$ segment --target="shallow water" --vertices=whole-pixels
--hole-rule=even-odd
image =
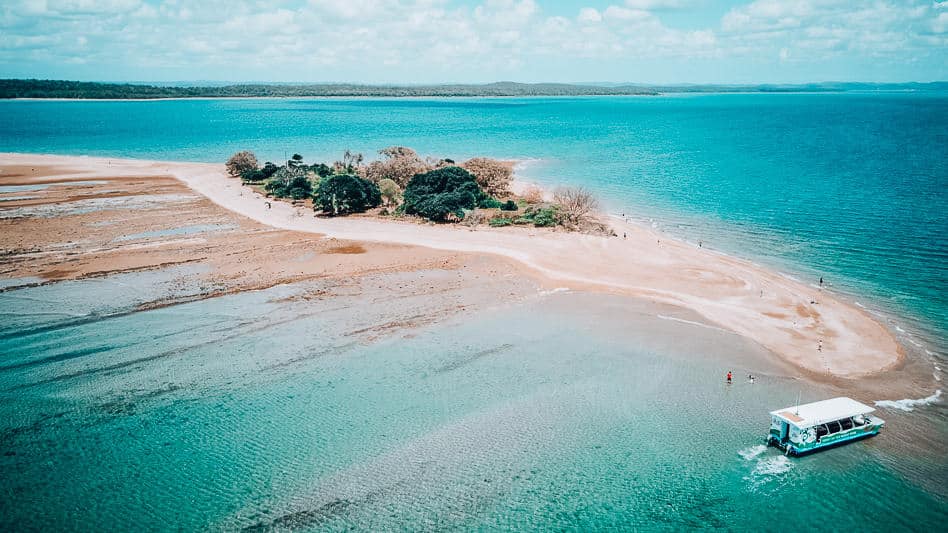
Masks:
[[[338,159],[347,147],[372,157],[380,148],[394,144],[412,146],[424,154],[462,159],[479,155],[528,160],[520,173],[545,185],[583,184],[599,192],[611,210],[631,215],[695,242],[755,259],[814,283],[823,275],[829,288],[896,319],[902,341],[925,356],[948,358],[948,112],[948,95],[936,92],[900,93],[674,95],[666,97],[391,99],[263,99],[124,102],[0,101],[0,150],[222,162],[234,151],[253,148],[262,160],[280,161],[299,151],[309,161]]]
[[[803,383],[752,344],[679,311],[611,297],[552,292],[421,328],[374,337],[361,332],[406,317],[426,302],[407,294],[391,299],[358,289],[320,300],[293,300],[306,285],[284,286],[140,312],[140,304],[205,292],[192,269],[181,268],[14,289],[32,278],[0,284],[0,522],[1,529],[435,529],[771,528],[780,523],[802,528],[934,530],[948,518],[948,407],[926,379],[917,398],[893,398]],[[733,251],[811,281],[824,274],[831,289],[888,318],[903,341],[931,354],[936,380],[945,364],[948,237],[948,98],[938,94],[850,94],[842,95],[713,95],[665,98],[166,101],[162,102],[0,102],[0,150],[215,161],[247,147],[274,161],[298,150],[310,160],[332,158],[348,147],[368,153],[393,143],[459,159],[478,154],[532,160],[520,172],[544,184],[584,183],[608,198],[609,206],[708,247]],[[881,436],[802,459],[788,459],[760,445],[772,408],[844,394],[878,405],[889,426]],[[5,209],[0,216],[55,216],[79,210],[138,208],[133,201],[110,199],[47,210]],[[725,367],[759,376],[755,383],[721,384]],[[393,286],[384,276],[373,287]]]
[[[932,530],[948,516],[945,494],[924,484],[946,474],[945,457],[902,453],[900,430],[798,461],[759,447],[768,426],[767,409],[832,392],[788,377],[753,345],[733,334],[655,317],[656,309],[628,299],[571,293],[544,294],[375,340],[358,336],[369,325],[404,315],[404,308],[367,305],[376,296],[357,291],[314,301],[291,298],[313,285],[284,286],[141,312],[127,312],[158,293],[194,290],[180,285],[194,274],[178,269],[12,290],[0,295],[0,310],[8,319],[0,329],[0,471],[3,475],[0,521],[4,529],[349,529],[563,529],[724,527],[747,529],[800,520],[800,508],[841,528]],[[756,383],[722,384],[722,366],[757,374]],[[392,284],[384,275],[370,284]],[[138,286],[138,295],[119,289]],[[667,316],[681,311],[658,309]]]

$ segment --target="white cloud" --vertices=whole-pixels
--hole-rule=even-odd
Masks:
[[[613,19],[629,21],[644,20],[651,18],[652,14],[648,11],[637,9],[633,9],[611,5],[604,11],[603,16],[607,19]]]
[[[684,0],[625,0],[625,4],[630,8],[640,10],[652,10],[675,9],[683,8],[689,3]]]
[[[840,57],[887,60],[894,64],[920,58],[939,59],[944,74],[944,51],[948,46],[948,3],[925,0],[869,0],[858,4],[849,0],[749,1],[725,12],[721,18],[683,23],[664,10],[699,5],[699,0],[614,0],[611,5],[580,8],[573,18],[545,13],[550,0],[477,0],[475,5],[454,0],[274,0],[270,1],[206,0],[200,2],[140,0],[10,0],[0,3],[0,69],[51,70],[80,56],[93,72],[112,72],[116,66],[133,66],[141,72],[153,72],[156,68],[185,73],[180,77],[226,77],[230,79],[354,80],[383,79],[417,81],[471,79],[522,79],[523,66],[548,65],[548,72],[569,73],[585,63],[620,64],[642,61],[669,63],[666,58],[689,60],[753,58],[760,63],[791,61],[796,65]],[[681,76],[688,76],[690,66],[683,64]]]
[[[579,13],[578,18],[580,22],[594,23],[602,21],[602,16],[597,9],[593,8],[582,8]]]

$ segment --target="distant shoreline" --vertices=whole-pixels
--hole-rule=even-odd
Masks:
[[[503,99],[529,100],[534,99],[582,99],[605,98],[665,98],[732,95],[754,96],[795,95],[853,95],[876,94],[916,94],[928,92],[911,89],[894,89],[890,90],[808,91],[743,92],[737,91],[715,92],[683,92],[644,94],[606,94],[584,95],[501,95],[465,96],[344,96],[333,95],[313,96],[206,96],[184,97],[132,98],[78,98],[50,97],[0,98],[0,102],[6,101],[12,102],[132,102],[193,101],[212,101],[216,100],[229,101],[253,100],[424,100]]]
[[[374,85],[337,83],[295,84],[234,84],[210,86],[160,85],[27,79],[0,79],[0,99],[100,100],[104,101],[182,99],[269,98],[472,98],[661,96],[676,94],[767,94],[873,92],[915,92],[948,91],[948,82],[910,83],[851,83],[692,85],[644,85],[630,84],[616,85],[500,82],[484,84]]]

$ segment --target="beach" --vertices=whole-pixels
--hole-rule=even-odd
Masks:
[[[94,180],[119,174],[128,177],[172,176],[215,204],[265,226],[313,236],[314,243],[324,237],[382,246],[407,246],[468,254],[484,254],[518,262],[541,283],[561,287],[626,295],[683,308],[698,314],[708,323],[751,339],[789,364],[814,377],[851,378],[879,373],[899,366],[904,353],[891,333],[863,310],[838,299],[813,281],[800,281],[731,256],[689,244],[614,216],[609,221],[618,236],[604,237],[535,229],[493,229],[430,225],[356,217],[328,219],[283,202],[266,203],[260,195],[226,175],[222,165],[76,157],[5,154],[0,159],[2,165],[24,167],[37,165],[61,179]],[[280,258],[280,254],[267,254],[267,258]],[[381,255],[398,255],[390,250]]]
[[[862,506],[882,489],[898,494],[888,522],[903,529],[939,521],[944,505],[942,444],[929,363],[900,351],[888,330],[860,309],[810,284],[616,217],[608,220],[619,236],[605,237],[533,228],[478,229],[355,216],[327,220],[283,201],[265,199],[212,164],[14,154],[0,155],[0,219],[3,250],[0,341],[0,468],[5,474],[0,526],[34,529],[85,527],[224,530],[464,528],[525,529],[718,526],[756,529],[773,516],[754,512],[778,494],[789,504],[777,516],[788,521],[803,504],[821,514]],[[761,444],[769,409],[842,394],[876,406],[889,425],[880,437],[796,463]],[[842,524],[863,525],[863,514],[842,513]]]

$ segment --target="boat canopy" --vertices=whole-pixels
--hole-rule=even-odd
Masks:
[[[876,410],[873,408],[847,397],[839,397],[802,405],[789,407],[770,412],[772,416],[779,418],[801,429],[807,428],[834,421],[859,415],[866,415]]]

